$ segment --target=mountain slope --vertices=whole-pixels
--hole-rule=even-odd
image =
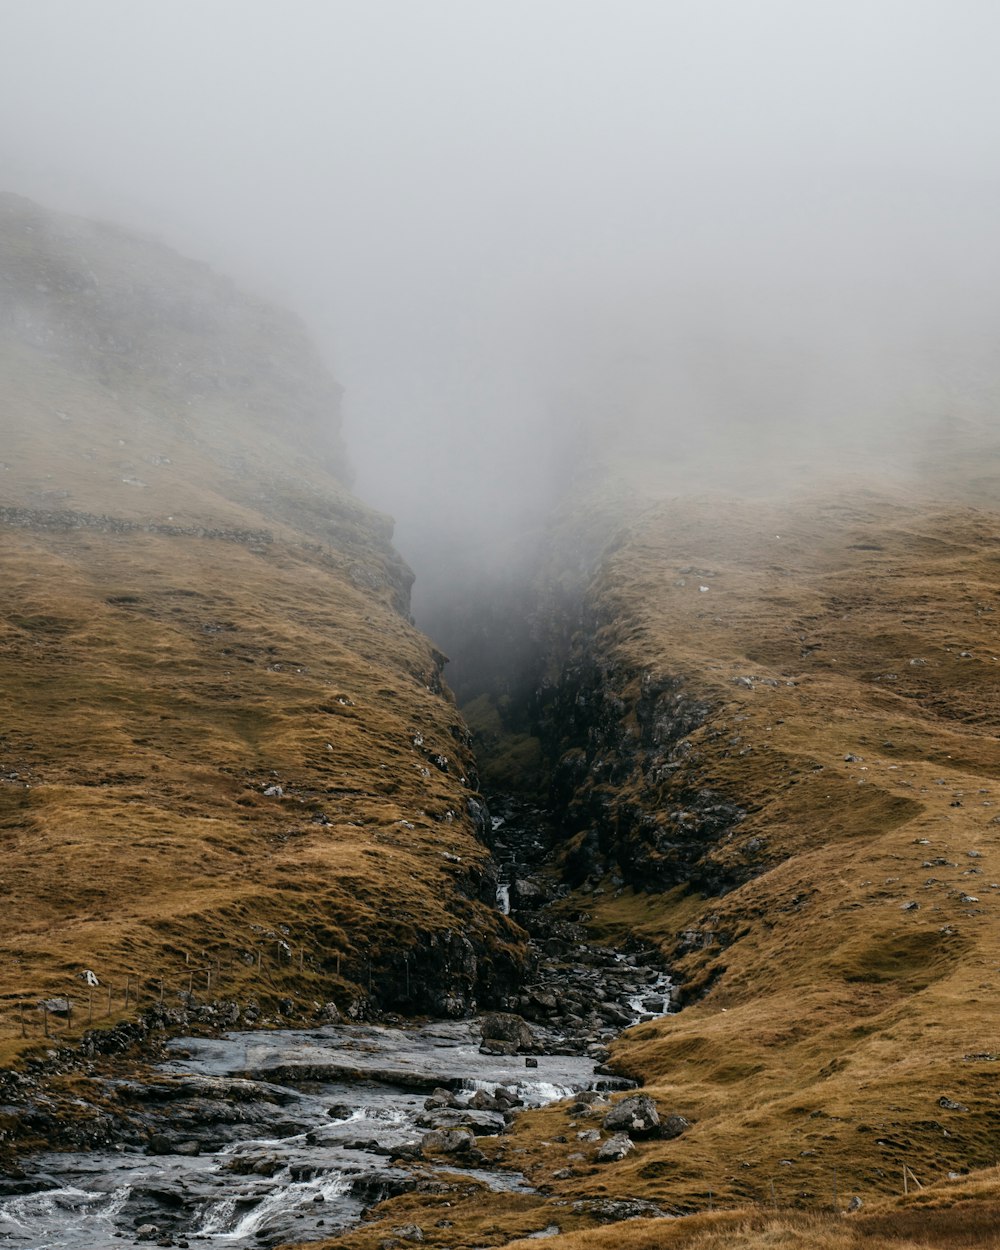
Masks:
[[[496,914],[467,735],[440,678],[442,658],[408,621],[409,571],[390,545],[391,523],[350,497],[339,431],[339,392],[294,319],[243,296],[207,269],[117,230],[46,213],[21,199],[0,199],[0,388],[4,437],[0,461],[0,865],[5,901],[0,937],[0,1037],[9,1052],[41,1036],[40,999],[69,995],[76,1007],[72,1028],[104,1022],[110,989],[114,1017],[139,994],[175,1006],[192,987],[202,999],[236,1000],[261,1017],[327,1002],[364,1014],[367,1002],[455,1013],[511,976],[520,954],[513,927]],[[79,978],[89,968],[102,984],[92,991]]]
[[[385,1204],[378,1221],[328,1244],[356,1250],[378,1246],[394,1225],[416,1222],[443,1247],[499,1245],[545,1227],[562,1229],[553,1246],[855,1245],[870,1237],[889,1247],[989,1245],[1000,1209],[995,1162],[1000,1123],[994,1005],[1000,986],[1000,648],[997,581],[1000,517],[990,507],[959,507],[950,496],[960,457],[954,447],[936,499],[929,488],[805,493],[790,501],[688,497],[628,510],[568,621],[544,621],[561,610],[540,600],[531,626],[537,637],[573,634],[567,649],[538,657],[533,729],[563,830],[563,875],[574,887],[561,909],[605,942],[656,946],[676,973],[683,1010],[626,1030],[613,1048],[613,1068],[640,1081],[664,1115],[682,1115],[691,1126],[673,1139],[642,1139],[619,1163],[597,1163],[586,1136],[603,1117],[570,1101],[520,1116],[509,1136],[479,1143],[498,1162],[526,1173],[540,1193],[517,1204],[476,1195],[451,1205],[443,1232],[434,1205],[412,1196]],[[631,1199],[651,1201],[675,1219],[595,1228]],[[865,1205],[851,1223],[822,1215],[856,1195]]]

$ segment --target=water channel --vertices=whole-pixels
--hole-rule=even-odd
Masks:
[[[478,1136],[501,1133],[520,1107],[535,1107],[586,1089],[623,1089],[630,1084],[597,1070],[605,1045],[622,1027],[670,1009],[670,977],[636,957],[579,942],[562,942],[556,955],[537,949],[531,991],[556,1012],[549,1024],[534,1022],[539,1054],[482,1054],[479,1019],[415,1024],[407,1028],[342,1024],[306,1029],[234,1032],[212,1038],[177,1038],[168,1043],[168,1058],[143,1079],[108,1081],[117,1102],[128,1106],[133,1130],[124,1143],[90,1152],[44,1154],[23,1162],[27,1178],[0,1187],[0,1245],[33,1250],[129,1250],[142,1246],[223,1246],[238,1250],[319,1239],[355,1224],[370,1204],[456,1169],[496,1190],[529,1188],[521,1174],[487,1169],[475,1149],[449,1157],[447,1167],[422,1157],[421,1141],[431,1130],[468,1128]],[[534,859],[520,830],[509,830],[506,853],[498,903],[504,909],[528,890],[520,865]],[[594,1012],[575,1034],[571,1022],[582,1001],[592,1002]],[[436,1089],[450,1091],[452,1105],[425,1106]]]

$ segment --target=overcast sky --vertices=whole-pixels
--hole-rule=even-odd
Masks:
[[[817,360],[817,377],[852,374],[848,402],[877,407],[886,388],[865,389],[875,358],[970,326],[994,334],[1000,273],[997,219],[1000,140],[1000,3],[985,0],[0,0],[0,182],[50,204],[144,228],[299,310],[327,351],[347,392],[348,439],[365,496],[401,517],[404,533],[460,523],[472,499],[502,515],[517,481],[520,501],[534,496],[576,427],[566,411],[580,394],[616,421],[615,402],[670,416],[681,429],[728,406],[736,423],[775,406],[745,356],[779,373],[786,347]],[[734,340],[745,355],[720,386],[712,345]],[[829,417],[797,380],[776,402]]]

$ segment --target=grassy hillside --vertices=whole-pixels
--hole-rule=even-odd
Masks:
[[[652,513],[606,566],[595,593],[604,625],[592,644],[613,671],[628,734],[644,681],[666,668],[710,708],[702,726],[672,745],[657,768],[637,768],[609,799],[625,852],[629,839],[685,823],[677,798],[708,786],[747,813],[717,841],[705,834],[699,860],[743,885],[710,899],[681,884],[666,894],[648,894],[593,879],[580,900],[598,931],[623,940],[632,933],[658,944],[676,961],[691,1005],[676,1017],[632,1029],[615,1050],[616,1065],[646,1081],[662,1107],[696,1122],[684,1138],[649,1146],[580,1182],[657,1199],[678,1210],[704,1209],[708,1202],[779,1199],[811,1205],[825,1201],[836,1167],[841,1187],[864,1196],[899,1190],[904,1163],[925,1182],[994,1163],[1000,1127],[993,1014],[1000,964],[1000,796],[997,786],[1000,646],[997,630],[998,517],[972,509],[932,512],[873,498],[784,506],[709,502],[668,505]],[[644,808],[644,829],[628,826],[630,804]]]
[[[1000,991],[1000,591],[1000,516],[986,507],[961,507],[952,499],[954,465],[945,465],[937,504],[926,487],[807,495],[783,504],[727,498],[677,499],[632,512],[592,583],[549,715],[548,759],[565,800],[566,854],[580,884],[563,906],[608,942],[656,945],[677,971],[686,1005],[680,1013],[627,1030],[613,1049],[613,1065],[644,1083],[663,1114],[682,1114],[692,1126],[676,1140],[643,1140],[622,1162],[597,1165],[577,1134],[600,1123],[563,1103],[519,1118],[512,1135],[483,1144],[494,1157],[528,1175],[542,1195],[513,1202],[473,1196],[448,1211],[449,1229],[423,1198],[394,1199],[380,1222],[329,1244],[367,1250],[394,1224],[419,1222],[432,1244],[453,1247],[497,1245],[553,1225],[564,1231],[548,1243],[576,1250],[609,1246],[975,1246],[995,1244],[1000,1198],[995,1167],[1000,1136],[995,1002]],[[648,1199],[679,1220],[618,1223],[601,1232],[605,1202],[624,1198]],[[857,1215],[832,1215],[856,1194],[865,1203]]]
[[[263,1019],[329,1001],[363,1012],[368,998],[400,1006],[458,1010],[495,978],[501,984],[518,954],[513,930],[495,912],[474,822],[474,768],[460,719],[440,680],[441,658],[408,621],[409,571],[390,546],[391,522],[349,496],[339,436],[338,391],[293,319],[242,296],[208,270],[112,229],[45,214],[22,200],[0,199],[0,880],[0,1059],[39,1043],[45,997],[69,995],[75,1002],[74,1022],[50,1021],[59,1035],[106,1021],[110,988],[112,1019],[134,1008],[136,984],[144,1002],[178,1003],[181,992],[256,1003]],[[88,990],[79,975],[95,971],[101,989]]]

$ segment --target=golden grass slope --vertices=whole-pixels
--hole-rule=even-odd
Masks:
[[[679,1210],[705,1209],[710,1190],[716,1202],[777,1199],[813,1207],[828,1200],[836,1168],[840,1187],[865,1196],[899,1190],[905,1164],[924,1182],[995,1163],[1000,1125],[996,1000],[1000,977],[1000,715],[1000,640],[997,629],[1000,519],[973,509],[932,512],[871,497],[781,506],[710,502],[667,505],[655,511],[611,560],[597,593],[609,626],[597,643],[632,669],[676,671],[715,701],[715,713],[694,737],[682,784],[710,783],[749,809],[749,816],[715,856],[756,862],[760,875],[721,899],[600,894],[587,904],[597,928],[610,937],[632,933],[686,953],[677,970],[709,993],[680,1015],[630,1030],[615,1049],[616,1064],[647,1082],[663,1109],[688,1116],[695,1126],[676,1142],[645,1145],[610,1170],[585,1169],[587,1186],[651,1197]]]
[[[723,863],[751,865],[757,875],[724,897],[706,898],[681,886],[665,895],[602,887],[567,900],[600,938],[658,944],[698,1000],[679,1013],[629,1029],[614,1046],[613,1065],[643,1082],[663,1113],[687,1116],[692,1127],[675,1141],[645,1141],[618,1164],[597,1165],[577,1134],[600,1123],[561,1104],[519,1117],[509,1137],[479,1141],[501,1164],[524,1172],[542,1192],[533,1199],[456,1199],[445,1215],[413,1196],[388,1203],[378,1222],[328,1244],[370,1250],[398,1223],[421,1223],[428,1243],[452,1248],[500,1245],[555,1224],[554,1247],[803,1247],[996,1245],[1000,1195],[995,1166],[1000,1138],[1000,750],[997,738],[1000,708],[1000,518],[994,512],[858,491],[847,498],[803,498],[791,504],[710,499],[667,502],[634,519],[590,591],[602,624],[596,637],[578,640],[630,681],[620,692],[628,728],[646,672],[677,674],[715,709],[694,736],[675,784],[679,790],[709,785],[746,809],[749,815],[712,854]],[[678,1218],[595,1227],[587,1203],[626,1197],[651,1200]],[[668,808],[671,788],[639,776],[621,801]],[[857,1216],[833,1215],[856,1194],[865,1204]]]
[[[413,953],[446,948],[462,933],[478,946],[479,961],[454,972],[458,992],[489,981],[493,959],[507,972],[518,952],[514,929],[480,898],[486,852],[475,836],[467,805],[475,780],[464,728],[440,680],[441,659],[405,616],[411,575],[388,543],[392,523],[350,497],[314,436],[319,413],[327,412],[336,447],[338,389],[281,315],[216,289],[219,281],[164,251],[113,232],[111,236],[16,205],[0,217],[0,250],[6,263],[0,322],[0,956],[0,1059],[40,1041],[39,999],[68,993],[76,1004],[71,1037],[89,1022],[118,1017],[136,993],[173,1004],[190,986],[203,998],[257,999],[266,1019],[280,1007],[373,997],[416,1006],[428,988],[410,968]],[[101,293],[101,336],[78,320],[93,310],[64,275],[85,270]],[[22,235],[46,229],[59,240],[46,248],[33,241],[27,266]],[[128,338],[129,311],[159,308]],[[148,367],[151,357],[184,365],[175,375]],[[88,968],[102,981],[92,994],[78,978]],[[201,338],[183,329],[197,312]],[[130,294],[123,311],[107,291]]]

